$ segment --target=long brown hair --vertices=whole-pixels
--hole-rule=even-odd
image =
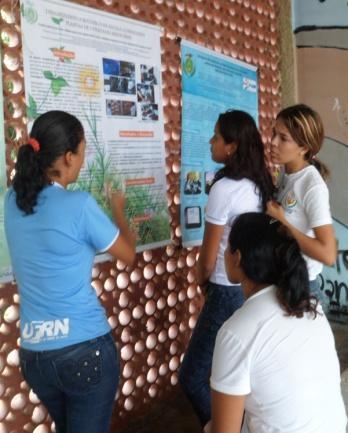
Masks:
[[[223,177],[227,177],[236,180],[246,178],[255,183],[259,190],[262,201],[263,210],[265,210],[267,202],[272,198],[274,189],[272,179],[266,165],[264,151],[264,146],[256,124],[252,116],[243,111],[237,110],[230,110],[219,115],[217,122],[221,136],[226,144],[234,142],[237,146],[237,149],[227,161],[222,169],[218,171],[214,179],[215,182]]]

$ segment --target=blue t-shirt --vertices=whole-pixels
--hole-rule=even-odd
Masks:
[[[16,206],[16,194],[11,187],[7,193],[5,200],[5,229],[14,273],[18,284],[20,296],[20,316],[21,346],[26,349],[39,351],[56,349],[98,337],[109,332],[110,328],[104,311],[91,284],[91,272],[96,252],[106,251],[117,239],[119,230],[102,211],[92,196],[85,192],[66,190],[57,183],[46,187],[40,192],[34,214],[26,215]]]

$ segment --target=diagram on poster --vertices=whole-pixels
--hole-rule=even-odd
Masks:
[[[170,231],[166,190],[162,97],[161,93],[160,28],[61,0],[22,0],[21,5],[21,22],[22,30],[24,71],[29,128],[36,117],[44,112],[55,109],[67,111],[79,118],[84,126],[87,144],[85,163],[77,183],[72,187],[91,192],[105,212],[111,215],[105,192],[108,186],[124,190],[126,195],[126,214],[132,228],[137,234],[137,250],[159,247],[170,242]]]

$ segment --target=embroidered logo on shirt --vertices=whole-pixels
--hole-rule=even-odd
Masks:
[[[292,191],[289,191],[284,198],[283,201],[284,208],[286,212],[291,213],[292,213],[293,209],[297,206],[297,201]]]
[[[68,336],[69,332],[69,318],[65,318],[61,320],[41,321],[33,321],[25,324],[22,331],[22,339],[29,343],[36,344],[42,341],[53,340],[63,338]]]

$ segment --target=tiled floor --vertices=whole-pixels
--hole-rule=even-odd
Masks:
[[[181,391],[177,387],[177,391],[173,397],[169,400],[161,402],[156,409],[151,412],[145,417],[131,423],[122,433],[203,433],[199,422],[192,410],[190,405]]]
[[[160,403],[155,410],[154,410],[145,417],[131,423],[126,430],[123,430],[122,433],[202,433],[200,425],[189,404],[182,392],[178,389],[171,399]],[[348,325],[331,322],[332,327],[335,337],[337,349],[340,361],[342,376],[342,392],[348,409]]]

